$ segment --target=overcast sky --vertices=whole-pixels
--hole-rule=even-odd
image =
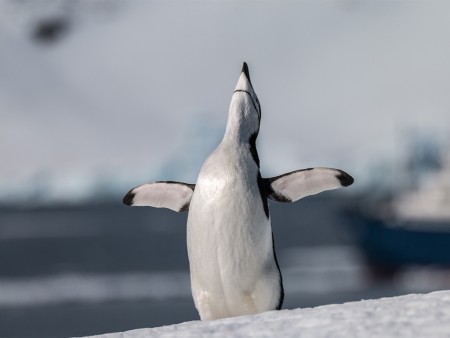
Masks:
[[[262,104],[262,125],[258,140],[263,176],[275,175],[302,167],[321,166],[339,167],[366,181],[369,175],[367,169],[383,159],[401,156],[403,138],[407,133],[418,132],[445,138],[449,131],[450,113],[450,2],[446,1],[226,1],[133,1],[127,2],[79,1],[68,10],[67,1],[38,1],[16,4],[12,1],[4,0],[0,2],[0,146],[0,186],[4,194],[13,191],[26,192],[30,185],[40,180],[54,184],[55,194],[80,194],[98,180],[117,182],[119,188],[152,180],[169,179],[195,182],[197,173],[208,154],[220,141],[224,131],[229,103],[243,62],[248,61],[253,84]],[[31,38],[36,23],[51,17],[69,17],[68,33],[53,44],[39,44]]]

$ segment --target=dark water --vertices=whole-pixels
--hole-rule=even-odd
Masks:
[[[189,294],[188,266],[185,229],[187,213],[180,214],[160,209],[126,207],[118,203],[92,206],[78,206],[25,210],[8,208],[0,210],[0,336],[79,336],[171,324],[199,319]],[[345,257],[338,262],[343,268],[335,271],[325,263],[337,257],[322,255],[322,248],[353,248],[353,241],[340,211],[356,203],[355,199],[331,193],[326,197],[309,197],[296,204],[271,204],[271,217],[280,266],[285,278],[286,293],[285,308],[303,307],[399,294],[407,292],[389,284],[379,284],[353,287],[351,276],[359,274]],[[139,278],[134,287],[116,280],[114,276],[142,276],[153,279],[155,274],[162,275],[155,291]],[[330,273],[334,273],[336,283],[329,283]],[[172,291],[166,282],[178,282]],[[171,276],[172,272],[180,273],[180,278]],[[350,260],[354,258],[357,253],[351,253]],[[319,269],[324,260],[325,268]],[[316,287],[323,282],[323,288]]]

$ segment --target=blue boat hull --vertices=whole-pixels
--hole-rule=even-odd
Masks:
[[[394,268],[409,265],[431,265],[450,266],[450,231],[438,230],[439,229],[450,229],[450,221],[446,224],[431,221],[411,222],[401,222],[385,220],[360,213],[355,213],[352,215],[353,221],[352,232],[356,233],[356,239],[364,254],[369,263],[376,265]]]

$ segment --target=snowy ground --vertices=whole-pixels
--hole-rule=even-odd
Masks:
[[[104,338],[127,337],[269,337],[435,337],[450,337],[450,291],[440,291],[424,295],[414,294],[398,297],[367,300],[336,305],[329,305],[312,308],[268,312],[259,315],[238,317],[208,322],[194,321],[175,325],[129,331],[122,333],[114,333],[97,336]]]

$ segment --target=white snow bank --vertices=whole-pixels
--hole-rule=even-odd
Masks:
[[[440,291],[424,295],[418,294],[374,300],[366,300],[336,305],[329,305],[311,308],[267,312],[259,315],[231,318],[207,322],[195,321],[174,325],[148,329],[141,329],[118,333],[114,333],[97,336],[102,338],[125,337],[253,337],[450,337],[450,291]]]

